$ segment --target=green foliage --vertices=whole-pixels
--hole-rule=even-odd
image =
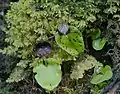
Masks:
[[[120,2],[119,0],[107,0],[107,3],[108,7],[103,11],[108,14],[113,14],[117,12],[118,11],[120,11],[120,6],[119,8]]]
[[[27,68],[28,64],[29,64],[30,60],[20,60],[18,64],[17,62],[17,66],[23,68]]]
[[[64,89],[65,94],[75,94],[74,89],[68,88],[66,87],[62,87],[63,91]]]
[[[39,2],[32,0],[20,0],[20,1],[15,3],[11,3],[11,10],[8,10],[6,17],[7,26],[5,31],[8,36],[5,41],[10,43],[10,46],[9,46],[3,50],[3,53],[11,55],[16,55],[21,58],[25,59],[26,58],[31,58],[33,53],[33,47],[37,42],[42,41],[48,40],[49,38],[48,36],[52,37],[51,36],[51,34],[55,34],[59,25],[60,24],[65,22],[66,23],[70,23],[70,27],[72,25],[76,27],[80,30],[82,30],[87,26],[88,22],[95,18],[95,14],[99,12],[98,10],[100,10],[94,5],[93,5],[91,1],[84,3],[83,1],[75,3],[76,2],[67,2],[67,5],[59,1],[53,2],[51,1],[46,3],[46,2],[39,1]],[[75,8],[71,7],[68,6],[71,4],[71,6],[76,6]],[[71,14],[70,12],[75,12]],[[57,5],[56,2],[59,2]],[[39,9],[42,8],[44,9]],[[86,5],[87,3],[87,7]],[[68,11],[69,9],[69,13]]]
[[[26,69],[28,65],[28,64],[30,61],[29,60],[20,60],[20,62],[19,63],[17,63],[17,66],[13,70],[11,73],[8,79],[6,80],[6,82],[12,83],[11,82],[18,82],[26,78],[25,77],[28,77],[31,74],[29,72],[28,69]],[[26,70],[25,70],[26,69]]]
[[[57,53],[55,53],[53,57],[57,59],[59,59],[63,61],[65,61],[76,60],[76,58],[68,53],[65,52],[67,51],[60,49],[59,50]]]
[[[105,38],[101,38],[101,30],[97,28],[98,29],[92,29],[90,30],[91,32],[90,36],[92,37],[92,45],[95,50],[102,50],[104,46],[107,41]]]
[[[106,39],[104,38],[101,38],[93,40],[92,44],[94,49],[97,50],[101,50],[104,46],[106,42]]]
[[[103,82],[102,83],[95,85],[93,85],[91,90],[91,94],[103,94],[104,87],[109,83]]]
[[[99,65],[99,62],[93,57],[89,55],[85,55],[84,59],[80,61],[76,62],[72,70],[71,77],[72,79],[76,79],[83,78],[84,74],[84,72],[90,69],[94,68],[94,67]]]
[[[61,72],[61,68],[60,65],[56,64],[49,64],[46,66],[42,64],[37,65],[39,66],[34,67],[33,71],[38,74],[35,75],[35,79],[37,80],[38,84],[40,84],[44,89],[48,90],[52,90],[57,87],[61,80],[61,76],[62,76]]]
[[[96,39],[98,39],[100,37],[101,33],[100,29],[93,29],[90,31],[92,31],[91,35],[93,40]]]
[[[12,92],[10,92],[10,86],[6,86],[2,88],[0,88],[0,94],[12,94]]]
[[[92,79],[91,82],[93,84],[98,84],[104,81],[109,80],[112,76],[113,74],[110,66],[106,65],[107,66],[103,67],[98,71],[96,71],[98,72],[94,74]]]
[[[6,82],[10,83],[14,82],[18,82],[24,79],[30,75],[29,71],[25,70],[24,69],[24,68],[19,67],[15,67],[9,77],[6,81]]]
[[[82,59],[84,60],[79,60],[79,57],[80,53],[84,52],[84,46],[83,35],[89,32],[92,37],[93,41],[93,48],[97,50],[101,50],[104,46],[106,42],[105,38],[101,38],[101,33],[103,33],[103,31],[99,29],[99,26],[95,25],[93,25],[97,22],[102,23],[102,21],[108,19],[109,14],[115,14],[114,17],[120,17],[115,15],[119,15],[120,7],[119,8],[120,2],[119,0],[107,0],[107,2],[103,2],[102,0],[63,0],[65,1],[59,0],[20,0],[17,2],[11,3],[10,7],[12,7],[7,12],[6,16],[5,17],[6,22],[5,27],[6,38],[5,40],[9,45],[9,46],[3,49],[2,52],[4,54],[10,55],[18,57],[20,61],[16,66],[10,75],[10,76],[7,81],[8,82],[12,82],[16,81],[17,82],[24,79],[26,77],[27,71],[28,70],[30,69],[29,65],[30,65],[35,68],[34,69],[34,73],[35,71],[37,73],[35,77],[38,83],[44,88],[48,90],[53,90],[59,83],[61,79],[61,71],[60,64],[62,64],[62,62],[67,62],[71,61],[75,62],[75,65],[72,70],[71,77],[73,79],[78,79],[83,77],[85,70],[88,70],[98,65],[100,64],[98,63],[94,57],[87,55]],[[52,53],[50,56],[42,58],[36,58],[34,52],[34,48],[36,44],[40,42],[45,42],[49,42],[52,47]],[[62,35],[58,34],[58,28],[60,24],[68,24],[70,28],[69,29],[66,35]],[[58,73],[57,68],[59,71],[59,76],[58,78],[54,78],[57,76],[53,73]],[[92,34],[89,29],[94,29]],[[51,77],[51,82],[50,79],[43,79],[45,78]],[[48,80],[47,84],[42,83],[46,81],[47,81]],[[41,64],[45,61],[45,65]],[[52,81],[55,80],[55,82]],[[105,17],[106,19],[103,18]],[[49,85],[51,84],[52,86]]]
[[[74,53],[75,51],[75,56],[82,52],[83,52],[84,48],[83,40],[80,31],[83,31],[87,26],[89,22],[94,22],[96,19],[95,14],[99,12],[99,9],[90,1],[86,3],[83,1],[79,1],[74,2],[70,1],[64,2],[64,3],[58,0],[52,1],[48,1],[28,0],[21,0],[18,2],[11,3],[10,7],[12,7],[7,12],[6,16],[5,17],[6,22],[5,26],[5,30],[4,30],[7,35],[5,41],[10,44],[9,45],[9,46],[3,49],[2,53],[19,57],[22,60],[29,60],[29,62],[27,63],[18,63],[19,66],[11,73],[13,75],[10,75],[11,81],[16,81],[14,80],[20,81],[21,78],[23,79],[24,78],[22,74],[25,72],[26,68],[24,67],[28,67],[30,63],[36,62],[36,59],[34,55],[34,51],[33,50],[36,43],[41,42],[47,41],[48,42],[53,46],[53,55],[49,56],[52,58],[58,58],[63,61],[73,60],[77,60],[72,55],[74,54],[68,54],[70,53]],[[55,39],[50,37],[53,37],[58,31],[58,26],[63,23],[66,23],[72,26],[79,28],[74,31],[78,33],[74,33],[69,34],[69,36],[74,44],[77,45],[73,48],[72,48],[74,52],[70,51],[63,50],[63,47],[62,47],[58,49],[58,45],[56,45]],[[19,77],[16,70],[19,70]],[[77,36],[77,38],[73,38],[72,36]],[[38,59],[39,62],[39,60],[41,61],[43,59]],[[71,30],[71,32],[73,31],[75,30]],[[79,31],[79,35],[78,32],[78,30]],[[77,43],[74,42],[77,41]],[[75,6],[77,7],[72,7]]]
[[[70,54],[74,56],[76,56],[82,52],[84,51],[84,44],[82,34],[74,27],[73,29],[71,26],[70,30],[71,32],[69,34],[61,36],[59,35],[56,36],[55,39],[58,45],[63,49]]]
[[[62,62],[62,60],[58,58],[59,59],[55,58],[46,58],[42,59],[38,58],[35,58],[33,64],[32,62],[31,67],[33,67],[37,66],[42,63],[44,62],[45,65],[52,64],[59,64],[59,66]]]

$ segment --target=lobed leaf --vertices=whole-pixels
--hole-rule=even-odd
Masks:
[[[101,71],[97,74],[94,75],[91,81],[92,84],[98,84],[104,81],[109,80],[112,76],[113,74],[110,66],[106,65],[105,67],[101,69]]]

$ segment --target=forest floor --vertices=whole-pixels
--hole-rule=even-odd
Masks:
[[[37,85],[39,84],[34,83],[34,77],[31,75],[29,79],[25,79],[25,80],[18,83],[14,83],[10,84],[5,82],[9,75],[11,71],[15,66],[17,63],[17,59],[16,57],[12,57],[1,54],[0,55],[0,94],[11,94],[12,91],[12,94],[45,94],[44,90]],[[114,45],[105,45],[105,46],[101,51],[97,51],[92,48],[91,39],[87,39],[89,40],[84,40],[89,44],[87,45],[88,49],[88,54],[94,56],[98,61],[103,62],[106,66],[107,64],[110,65],[112,67],[113,75],[112,79],[109,82],[109,83],[104,89],[105,94],[108,94],[105,92],[109,92],[109,94],[113,94],[115,93],[111,93],[114,88],[115,90],[115,85],[119,84],[120,78],[120,63],[119,65],[120,59],[120,48],[118,46]],[[76,87],[76,94],[90,94],[90,89],[92,88],[87,81],[90,75],[92,70],[91,70],[87,72],[89,75],[86,75],[83,79],[85,80],[82,80],[83,86],[79,86],[77,81],[75,82],[71,81],[68,74],[63,74],[63,78],[61,82],[61,86],[63,87],[67,86],[73,86],[73,84],[75,89]],[[0,24],[1,28],[4,23],[4,16],[6,11],[9,7],[9,0],[6,0],[6,3],[4,0],[0,0]],[[6,45],[4,41],[5,37],[5,36],[4,32],[0,28],[0,49],[2,49],[7,46]],[[60,86],[56,92],[58,94],[63,94],[61,88]],[[120,91],[120,87],[117,87],[117,94],[120,94],[119,89]],[[67,69],[63,67],[64,72],[69,70],[69,68]],[[12,1],[17,1],[15,0],[11,0]],[[63,66],[67,66],[67,64]],[[4,5],[3,3],[4,1]],[[68,87],[70,88],[72,87]],[[114,41],[114,38],[113,39]]]

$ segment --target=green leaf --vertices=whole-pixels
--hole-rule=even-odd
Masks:
[[[101,73],[103,73],[103,75],[106,71],[111,70],[111,67],[107,65],[106,64],[105,68],[102,68]]]
[[[102,78],[107,80],[107,79],[111,78],[113,74],[112,73],[111,67],[107,65],[106,64],[105,69],[104,67],[101,71],[102,74],[103,72],[104,76]]]
[[[100,74],[97,74],[93,75],[93,77],[91,81],[92,84],[98,84],[104,81],[109,80],[112,76],[113,74],[110,66],[107,65],[103,68],[102,68],[100,72],[98,73]]]
[[[95,50],[101,50],[104,46],[106,42],[105,38],[101,38],[93,40],[92,45]]]
[[[92,33],[92,39],[96,39],[100,37],[101,33],[100,29],[94,29]]]
[[[60,59],[51,58],[47,58],[46,61],[46,63],[51,64],[61,64],[62,62],[62,60]]]
[[[67,61],[76,60],[76,58],[68,53],[65,53],[67,52],[61,49],[60,48],[58,52],[54,54],[54,57],[58,59],[59,58],[63,61]]]
[[[94,76],[91,81],[92,84],[98,84],[104,81],[100,79],[104,76],[101,74],[97,74],[99,75]]]
[[[35,76],[35,78],[39,85],[45,89],[50,90],[52,90],[57,87],[61,80],[62,73],[61,72],[61,66],[57,64],[50,64],[46,66],[42,64],[37,65],[39,66],[34,67],[33,71],[37,73]]]
[[[97,19],[96,18],[95,16],[91,14],[91,15],[88,16],[87,21],[93,22]]]
[[[76,56],[84,51],[84,43],[83,38],[81,32],[73,32],[69,33],[70,34],[60,36],[59,34],[57,35],[56,35],[55,39],[58,45],[64,50],[70,54],[74,56]]]

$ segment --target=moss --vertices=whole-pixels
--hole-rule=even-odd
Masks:
[[[37,63],[47,58],[54,58],[62,61],[63,63],[71,61],[76,62],[80,62],[82,61],[79,61],[80,54],[79,54],[75,57],[70,54],[60,47],[58,45],[55,40],[55,38],[56,34],[60,34],[58,32],[58,28],[60,24],[66,24],[70,26],[73,26],[77,28],[79,32],[83,33],[85,39],[88,33],[88,37],[91,32],[90,29],[92,30],[94,28],[99,28],[98,24],[100,24],[105,20],[109,18],[109,16],[115,13],[116,15],[120,10],[119,6],[120,2],[119,0],[117,0],[113,1],[109,0],[106,2],[102,2],[102,0],[80,0],[82,1],[76,0],[72,0],[74,1],[68,0],[39,0],[20,0],[17,2],[11,3],[10,6],[10,10],[8,10],[5,19],[6,22],[4,32],[5,30],[6,36],[5,42],[9,44],[9,46],[8,46],[2,50],[2,53],[5,54],[19,58],[22,61],[17,64],[15,69],[13,71],[17,68],[19,67],[21,75],[17,75],[17,73],[12,72],[9,78],[12,78],[11,81],[16,81],[13,79],[17,79],[17,81],[21,81],[24,77],[25,76],[21,74],[27,74],[26,70],[31,70],[31,66],[32,67]],[[51,45],[52,51],[50,55],[46,57],[36,58],[34,50],[35,46],[39,43],[44,43],[42,42],[46,42]],[[78,77],[78,70],[75,74],[76,76],[73,75],[72,79],[74,77],[78,79],[83,77],[84,70],[87,70],[94,67],[92,66],[93,62],[88,62],[92,59],[87,59],[89,60],[83,60],[90,65],[79,71],[81,73],[82,71],[81,77]],[[79,64],[75,62],[75,67],[79,66]],[[95,59],[93,61],[97,62]],[[94,57],[88,56],[92,58]],[[105,7],[105,9],[102,8]],[[74,68],[73,69],[74,72]]]

